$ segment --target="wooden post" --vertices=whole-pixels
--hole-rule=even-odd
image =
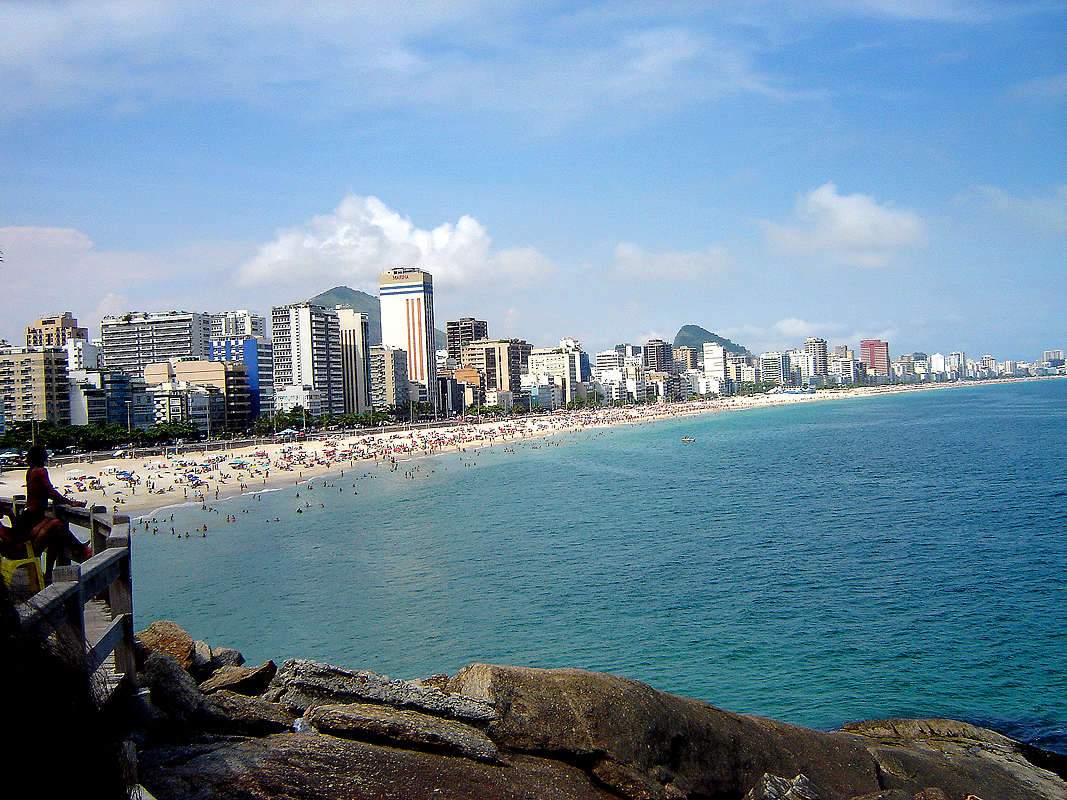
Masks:
[[[120,575],[108,586],[108,601],[112,619],[123,617],[123,639],[116,645],[114,656],[116,672],[122,673],[131,681],[135,681],[136,671],[134,651],[133,599],[132,590],[132,561],[130,547],[130,525],[128,516],[115,516],[112,521],[111,533],[107,540],[107,548],[124,548],[127,552],[121,563]]]
[[[84,601],[80,578],[81,569],[79,565],[57,566],[53,570],[53,585],[58,585],[66,583],[74,583],[74,590],[63,604],[65,627],[57,631],[61,638],[69,637],[69,641],[63,642],[69,653],[83,655],[86,651],[86,640],[84,620]]]

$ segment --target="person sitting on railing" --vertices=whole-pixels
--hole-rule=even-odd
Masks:
[[[87,560],[92,554],[89,542],[83,544],[71,531],[67,522],[46,516],[48,501],[52,500],[55,505],[68,505],[74,507],[86,507],[86,502],[67,498],[52,486],[45,464],[47,460],[47,451],[42,445],[32,445],[26,453],[25,460],[28,466],[26,477],[27,499],[24,509],[13,519],[13,528],[0,527],[0,540],[8,545],[31,541],[35,556],[47,550],[45,580],[50,583],[54,565],[63,549],[69,549],[72,557],[79,562]]]

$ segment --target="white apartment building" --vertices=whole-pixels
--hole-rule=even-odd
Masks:
[[[266,317],[247,310],[236,310],[217,313],[211,315],[211,339],[228,339],[252,337],[259,338],[268,338]]]
[[[211,316],[202,312],[171,311],[167,312],[133,312],[117,316],[106,316],[101,323],[102,358],[107,369],[123,372],[134,377],[141,377],[146,364],[183,358],[206,359],[210,358]]]
[[[345,413],[340,332],[337,311],[305,302],[280,307],[274,307],[271,311],[274,367],[275,408],[283,408],[277,396],[289,387],[309,387],[321,393],[321,413],[338,414]]]
[[[582,381],[582,371],[581,364],[583,353],[575,339],[562,339],[558,348],[540,348],[531,350],[528,361],[528,372],[555,376],[563,393],[565,405],[573,402],[580,394],[580,385]]]

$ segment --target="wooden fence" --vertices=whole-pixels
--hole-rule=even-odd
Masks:
[[[130,524],[128,515],[110,514],[105,507],[77,508],[59,506],[52,509],[52,515],[67,522],[77,534],[89,533],[93,556],[80,565],[54,567],[52,584],[18,605],[16,609],[24,629],[45,627],[46,631],[63,639],[63,645],[83,654],[88,670],[96,674],[113,653],[113,672],[109,664],[104,677],[108,694],[122,681],[135,682],[133,606],[130,546]],[[86,625],[86,605],[99,598],[105,602],[93,604],[109,613],[102,625]],[[23,495],[12,498],[0,498],[0,508],[16,515],[26,503]]]

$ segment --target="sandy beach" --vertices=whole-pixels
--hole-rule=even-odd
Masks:
[[[875,387],[811,393],[780,393],[653,405],[566,411],[473,424],[463,423],[429,429],[386,433],[364,432],[300,442],[279,443],[204,452],[191,450],[174,457],[115,458],[67,465],[49,465],[52,484],[65,495],[137,519],[159,508],[184,503],[206,504],[238,494],[250,494],[370,465],[396,467],[396,462],[459,449],[478,448],[508,441],[608,426],[641,423],[690,415],[739,410],[791,403],[869,397],[873,395],[971,385],[956,383]],[[19,469],[0,476],[0,497],[25,492],[24,473]]]

